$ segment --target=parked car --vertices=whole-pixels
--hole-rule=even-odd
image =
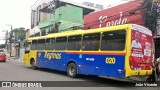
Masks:
[[[6,54],[4,52],[0,52],[0,62],[6,62]]]
[[[4,49],[0,49],[0,53],[5,53],[5,50]]]
[[[1,61],[6,62],[6,57],[5,50],[4,49],[0,49],[0,61],[3,62]]]

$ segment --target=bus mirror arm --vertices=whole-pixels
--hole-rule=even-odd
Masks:
[[[31,51],[25,51],[25,53],[29,53]]]

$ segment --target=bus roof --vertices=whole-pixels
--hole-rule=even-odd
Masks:
[[[89,33],[87,34],[94,33],[98,32],[97,33],[99,32],[110,31],[117,30],[121,30],[131,28],[133,24],[125,24],[121,25],[114,26],[99,28],[95,29],[81,30],[73,30],[61,32],[57,33],[49,34],[45,36],[42,36],[29,38],[26,40],[34,40],[39,39],[50,38],[57,37],[68,36],[73,35],[71,36],[76,35],[81,35],[85,34]]]

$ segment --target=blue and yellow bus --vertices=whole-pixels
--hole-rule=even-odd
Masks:
[[[152,34],[150,30],[142,26],[134,24],[126,24],[122,25],[108,27],[95,29],[85,30],[76,30],[57,33],[49,34],[45,36],[34,37],[26,39],[25,47],[24,64],[31,65],[32,68],[46,68],[56,70],[65,71],[69,77],[75,77],[79,74],[91,75],[102,76],[116,77],[123,78],[135,76],[144,76],[152,74],[152,70],[151,66],[153,61],[153,46]]]

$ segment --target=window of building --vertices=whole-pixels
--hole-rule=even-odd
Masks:
[[[46,50],[54,50],[55,44],[55,39],[51,38],[47,39],[46,40]]]
[[[104,32],[102,35],[101,50],[106,51],[110,50],[113,51],[120,51],[125,49],[125,45],[126,35],[126,31],[124,30],[120,30],[118,31],[114,31]]]
[[[33,40],[32,43],[31,50],[36,50],[37,48],[37,40]]]
[[[56,41],[55,50],[65,50],[66,48],[67,37],[59,37],[55,39],[57,40]]]
[[[80,35],[76,35],[78,36],[70,36],[68,37],[67,50],[80,50],[81,48],[81,40],[82,36]]]
[[[100,42],[100,33],[96,33],[92,34],[87,34],[83,36],[83,41],[82,50],[88,50],[86,51],[91,50],[92,51],[99,50]]]
[[[45,50],[45,39],[39,39],[38,42],[37,46],[37,50]]]

